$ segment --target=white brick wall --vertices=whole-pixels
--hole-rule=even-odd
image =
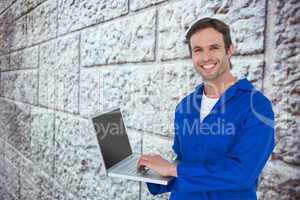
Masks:
[[[226,0],[222,1],[194,0],[37,0],[5,0],[0,2],[0,192],[0,196],[5,199],[70,199],[74,200],[113,199],[168,199],[168,194],[155,197],[151,196],[143,183],[105,177],[96,140],[89,123],[86,118],[90,115],[116,105],[121,106],[129,134],[129,138],[135,152],[158,153],[169,159],[174,157],[172,150],[174,109],[179,100],[201,82],[199,75],[194,71],[187,46],[184,42],[184,33],[193,21],[202,17],[212,16],[223,20],[230,25],[236,50],[232,60],[234,74],[240,77],[245,76],[250,80],[272,100],[276,118],[276,134],[277,146],[262,176],[258,194],[261,199],[296,199],[299,195],[299,172],[300,157],[299,150],[300,70],[299,15],[300,1],[253,1]]]

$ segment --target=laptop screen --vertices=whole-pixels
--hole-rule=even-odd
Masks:
[[[96,131],[98,141],[103,157],[105,164],[106,169],[108,169],[120,161],[132,154],[132,152],[127,134],[125,128],[120,110],[119,108],[112,111],[98,116],[93,118],[93,124]]]

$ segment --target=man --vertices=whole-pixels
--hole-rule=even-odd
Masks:
[[[262,170],[274,148],[274,115],[270,101],[245,78],[238,80],[232,75],[230,59],[233,53],[233,46],[231,40],[229,27],[221,21],[213,18],[204,18],[193,24],[187,32],[186,37],[195,69],[202,77],[203,83],[197,87],[194,92],[183,98],[176,108],[174,121],[175,131],[173,149],[177,156],[177,164],[171,163],[157,155],[142,155],[138,163],[139,167],[148,167],[163,176],[174,176],[167,186],[147,183],[149,191],[155,195],[171,191],[170,200],[233,200],[242,199],[253,200],[257,199],[256,192],[259,176]]]

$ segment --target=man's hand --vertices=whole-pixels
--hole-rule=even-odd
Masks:
[[[163,158],[159,155],[142,155],[139,160],[138,163],[138,167],[142,167],[144,166],[149,168],[156,172],[162,176],[170,176],[177,177],[177,165],[175,164],[173,164]]]

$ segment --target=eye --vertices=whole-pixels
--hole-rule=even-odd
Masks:
[[[197,52],[202,52],[203,50],[198,48],[196,49],[194,49],[195,54]]]
[[[218,50],[220,48],[218,46],[214,46],[210,48],[213,50]]]

